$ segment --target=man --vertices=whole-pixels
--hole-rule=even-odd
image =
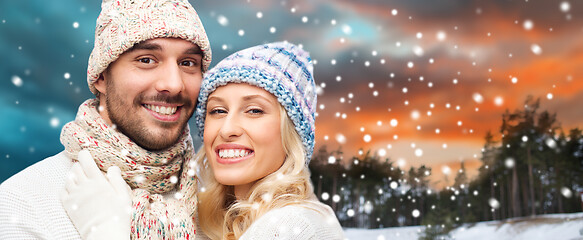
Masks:
[[[89,151],[102,172],[113,166],[119,167],[125,180],[132,188],[133,216],[131,225],[132,238],[164,237],[178,239],[193,239],[195,231],[196,198],[187,198],[178,195],[185,189],[191,192],[196,189],[193,173],[181,173],[182,165],[193,156],[193,147],[187,122],[192,115],[195,107],[203,72],[207,70],[211,60],[211,52],[209,42],[202,24],[196,12],[187,0],[103,0],[101,12],[97,19],[94,48],[88,62],[88,86],[96,98],[85,101],[79,108],[76,119],[63,127],[61,137],[65,151],[36,163],[5,181],[0,187],[0,239],[78,239],[86,236],[91,229],[76,229],[64,209],[59,198],[72,165],[81,150]]]

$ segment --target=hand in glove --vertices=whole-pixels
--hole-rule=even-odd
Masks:
[[[131,190],[122,177],[120,169],[116,166],[108,168],[107,177],[101,172],[90,154],[88,150],[81,150],[78,156],[78,163],[74,163],[61,198],[62,203],[69,217],[81,235],[83,239],[130,239],[131,215],[132,202],[130,194]]]

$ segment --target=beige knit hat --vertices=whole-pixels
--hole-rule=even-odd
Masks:
[[[87,74],[87,79],[90,91],[97,96],[98,92],[93,83],[98,79],[101,73],[124,52],[136,44],[146,40],[163,37],[184,39],[190,41],[199,46],[203,53],[203,73],[207,70],[210,64],[212,55],[209,41],[204,28],[197,13],[187,0],[102,0],[102,10],[96,21],[95,39],[94,48],[89,58]]]

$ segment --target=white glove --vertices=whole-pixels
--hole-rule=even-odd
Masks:
[[[130,194],[131,190],[122,177],[120,169],[116,166],[108,168],[107,177],[102,173],[87,150],[81,150],[78,156],[78,163],[74,163],[69,176],[66,182],[65,189],[61,197],[62,203],[71,220],[81,235],[83,239],[118,239],[122,240],[130,239],[131,215],[132,202]]]

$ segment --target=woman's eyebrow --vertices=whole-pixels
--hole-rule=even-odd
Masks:
[[[262,95],[258,94],[254,94],[252,95],[247,95],[242,98],[244,99],[242,100],[247,101],[255,99],[262,99],[271,103],[273,103],[273,100]]]
[[[207,105],[208,103],[208,102],[212,101],[216,101],[223,102],[224,101],[223,98],[216,96],[209,96],[207,100]]]

